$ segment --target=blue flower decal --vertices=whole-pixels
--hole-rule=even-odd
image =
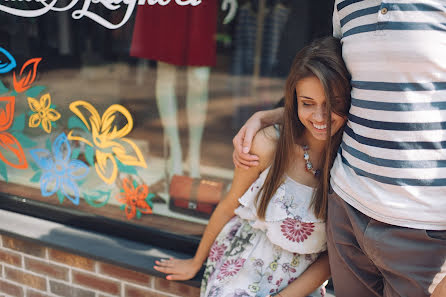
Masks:
[[[76,205],[79,205],[79,189],[76,180],[81,180],[89,173],[89,167],[81,161],[71,159],[71,148],[65,133],[62,133],[57,137],[52,146],[52,154],[49,150],[41,148],[30,150],[30,154],[37,164],[39,168],[43,171],[40,180],[41,194],[46,197],[50,196],[57,193],[63,197],[66,197]]]
[[[14,58],[9,52],[4,49],[0,47],[0,53],[4,55],[6,57],[6,61],[5,62],[1,55],[0,58],[0,74],[6,73],[10,71],[16,67],[16,62]]]

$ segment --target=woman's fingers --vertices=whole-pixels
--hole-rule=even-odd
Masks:
[[[167,274],[166,279],[171,280],[187,280],[191,278],[187,276],[182,274],[170,274],[172,275],[168,275]]]
[[[171,274],[178,273],[174,267],[157,266],[154,266],[154,269],[163,273],[167,274]]]
[[[157,265],[163,267],[171,267],[175,265],[175,264],[172,260],[164,259],[159,260],[161,261],[156,260],[155,263]]]
[[[153,268],[158,271],[167,275],[166,278],[168,280],[187,280],[192,278],[196,273],[195,269],[193,267],[191,259],[181,260],[183,259],[168,258],[170,259],[164,259],[156,260]]]

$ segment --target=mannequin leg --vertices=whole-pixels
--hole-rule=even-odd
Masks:
[[[189,130],[189,169],[191,177],[200,177],[200,152],[201,142],[206,116],[208,96],[208,84],[210,72],[210,67],[188,67],[187,74],[188,85],[186,106]]]
[[[182,151],[179,136],[177,116],[177,101],[175,93],[176,71],[176,66],[161,62],[158,62],[157,67],[156,96],[157,104],[166,137],[168,141],[170,150],[170,160],[171,162],[169,170],[169,175],[171,176],[175,174],[181,175],[183,174],[182,159]]]

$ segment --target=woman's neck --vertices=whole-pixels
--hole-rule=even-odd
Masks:
[[[311,133],[306,130],[303,134],[300,140],[300,145],[307,145],[311,151],[312,151],[317,154],[319,154],[323,152],[325,148],[325,145],[326,141],[317,139],[311,135]]]

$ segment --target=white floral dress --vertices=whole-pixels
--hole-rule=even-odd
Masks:
[[[257,195],[266,178],[269,169],[266,169],[239,200],[241,205],[235,211],[236,215],[226,224],[216,239],[210,251],[201,287],[201,297],[264,297],[269,294],[273,295],[278,293],[305,271],[317,258],[320,253],[326,250],[326,242],[325,223],[314,216],[313,212],[309,209],[313,188],[301,184],[287,177],[271,199],[266,211],[265,220],[260,220],[257,216],[256,208],[254,204]],[[310,296],[324,296],[325,290],[322,286]]]

